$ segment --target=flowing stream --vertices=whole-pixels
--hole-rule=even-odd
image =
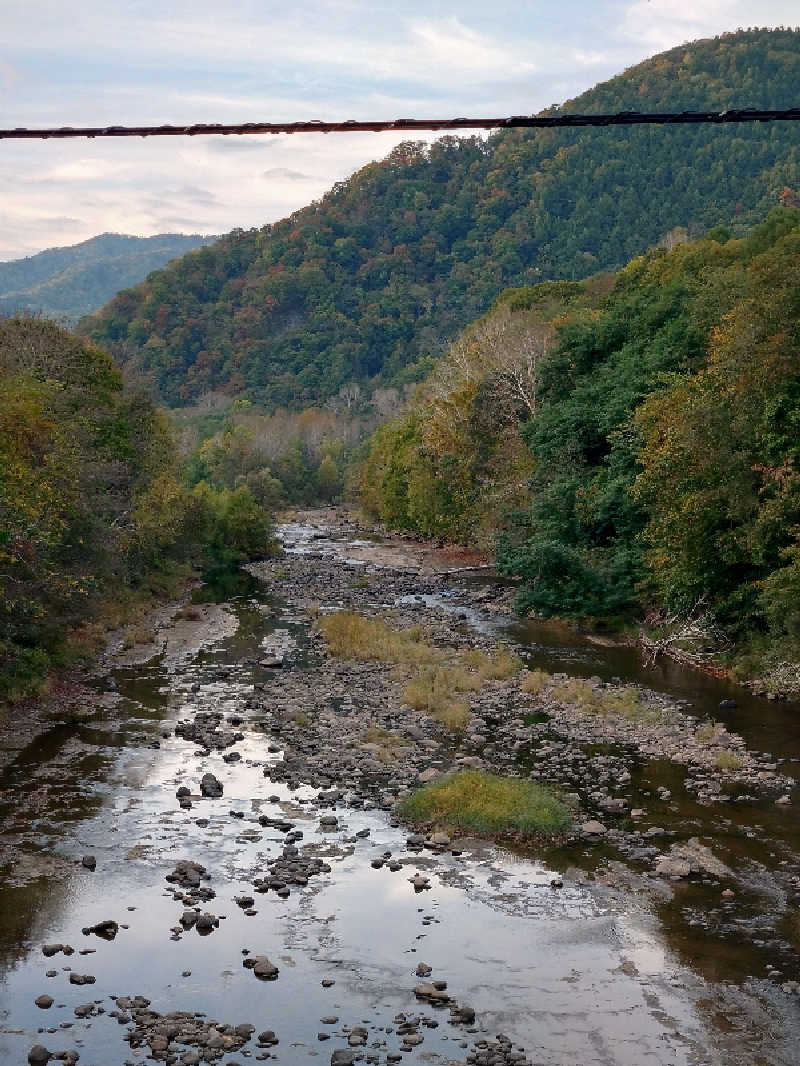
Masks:
[[[243,1063],[252,1058],[294,1064],[337,1061],[472,1063],[501,1032],[512,1041],[495,1061],[571,1066],[641,1066],[738,1063],[796,1064],[800,995],[783,984],[799,979],[797,909],[777,875],[798,869],[800,818],[768,797],[711,807],[701,805],[681,788],[683,769],[663,759],[637,762],[631,785],[632,802],[649,811],[658,788],[670,790],[672,801],[658,805],[658,824],[671,838],[713,837],[720,860],[743,871],[735,902],[720,910],[718,886],[698,878],[646,898],[626,880],[612,851],[602,845],[528,857],[470,841],[461,850],[409,850],[407,833],[380,804],[320,801],[319,788],[273,780],[269,772],[284,758],[280,737],[259,716],[258,703],[287,672],[310,677],[321,656],[307,614],[247,573],[225,586],[205,586],[194,593],[195,618],[152,656],[124,655],[95,678],[98,702],[87,714],[44,731],[0,776],[4,852],[0,865],[0,1065],[25,1064],[34,1044],[56,1053],[79,1052],[80,1063],[107,1066],[148,1061]],[[723,721],[754,749],[775,752],[783,773],[800,775],[800,708],[755,697],[740,689],[668,663],[646,670],[634,649],[591,644],[557,627],[524,623],[481,610],[478,590],[494,587],[490,578],[460,576],[439,593],[406,594],[397,602],[453,611],[454,626],[515,641],[528,663],[552,671],[640,683],[684,701],[690,713]],[[146,997],[153,1012],[183,1011],[218,1023],[223,1047],[183,1044],[166,1052],[126,1041],[132,1014],[111,997]],[[378,574],[392,562],[394,549],[322,527],[294,523],[281,530],[290,555]],[[208,936],[179,924],[184,908],[166,877],[181,859],[203,864],[215,896],[201,905],[219,920]],[[284,895],[253,893],[254,880],[287,846],[283,819],[297,848],[330,868]],[[242,735],[233,748],[210,751],[174,733],[175,724],[213,710]],[[415,997],[420,962],[446,984],[451,1006],[474,1008],[474,1020]],[[276,980],[261,981],[242,963],[265,954],[279,970]],[[253,1036],[226,1049],[224,1025],[251,1024]],[[225,790],[220,798],[199,798],[199,780],[213,773]],[[265,665],[264,648],[289,649],[282,671]],[[120,926],[112,940],[84,931],[109,918]],[[403,865],[397,871],[372,866],[387,851]],[[44,956],[42,944],[70,944],[75,953]],[[176,789],[189,785],[192,807],[178,806]],[[431,887],[417,892],[409,879],[420,872]],[[96,978],[92,983],[71,984],[70,974]],[[93,871],[80,863],[89,854],[97,861]],[[595,877],[600,865],[620,876]],[[278,1042],[256,1039],[270,1029]],[[334,827],[320,820],[334,809]]]

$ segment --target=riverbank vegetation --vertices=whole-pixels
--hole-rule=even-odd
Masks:
[[[522,578],[517,605],[522,612],[616,626],[645,621],[654,647],[683,649],[687,655],[726,662],[778,689],[800,688],[800,541],[800,479],[798,475],[800,412],[800,211],[789,206],[775,209],[748,237],[737,239],[721,228],[694,242],[677,235],[673,246],[655,248],[614,276],[599,276],[586,282],[548,283],[507,293],[455,343],[405,414],[377,431],[361,471],[361,502],[366,511],[392,527],[473,543],[495,541],[500,572]]]
[[[348,611],[338,611],[320,618],[319,627],[327,641],[329,653],[342,658],[365,662],[374,661],[393,665],[399,668],[399,677],[404,680],[403,699],[407,705],[428,715],[451,731],[463,731],[469,722],[470,708],[468,700],[460,698],[467,693],[478,691],[486,681],[508,678],[522,670],[522,662],[517,656],[505,649],[489,654],[479,649],[460,650],[426,643],[421,627],[398,629],[379,618],[371,618]]]
[[[43,319],[20,317],[0,320],[0,588],[0,703],[35,693],[53,666],[63,665],[95,643],[105,627],[114,627],[154,598],[173,593],[195,570],[227,566],[270,551],[271,529],[268,516],[246,486],[219,491],[203,483],[188,489],[168,421],[144,395],[125,388],[107,353]]]
[[[494,837],[516,834],[531,836],[561,833],[569,827],[571,820],[569,808],[554,791],[526,779],[503,777],[476,770],[465,770],[422,786],[400,804],[400,814],[411,823],[433,823],[439,827]]]

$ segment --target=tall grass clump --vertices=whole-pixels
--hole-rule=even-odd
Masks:
[[[737,771],[742,769],[745,765],[744,760],[740,755],[730,750],[724,750],[717,756],[715,761],[717,768],[723,771]]]
[[[469,722],[470,708],[468,702],[453,698],[454,694],[479,687],[480,681],[476,682],[467,672],[443,667],[436,668],[428,667],[421,670],[418,675],[407,683],[404,690],[404,700],[410,707],[424,712],[451,731],[463,731]]]
[[[401,806],[401,814],[411,822],[433,822],[442,826],[489,836],[500,836],[519,833],[527,835],[556,834],[567,829],[571,821],[570,811],[555,792],[529,780],[502,777],[475,770],[469,770],[456,773],[425,785],[406,799]]]
[[[552,675],[545,671],[540,669],[535,669],[531,670],[525,670],[522,676],[521,685],[522,691],[531,694],[538,695],[549,685],[553,682]]]
[[[557,696],[587,713],[606,715],[614,715],[632,718],[646,715],[648,710],[637,690],[631,687],[614,690],[597,689],[589,682],[574,678],[558,686]]]
[[[442,661],[444,657],[442,651],[423,642],[421,628],[416,626],[405,630],[396,630],[379,619],[369,618],[347,611],[340,611],[320,619],[319,626],[327,640],[331,654],[344,658],[360,661],[377,661],[389,663],[431,665]]]
[[[719,723],[706,723],[698,727],[695,736],[697,741],[702,744],[706,745],[714,745],[722,742],[727,733],[726,727]]]
[[[523,666],[522,660],[516,655],[506,649],[502,649],[490,655],[480,649],[470,649],[460,656],[461,662],[467,667],[475,671],[482,680],[504,680],[520,672]]]
[[[468,702],[457,697],[461,694],[478,690],[489,679],[501,680],[510,677],[522,670],[522,661],[505,648],[491,654],[478,649],[463,651],[432,646],[424,641],[421,628],[417,626],[402,630],[393,628],[381,619],[365,617],[351,611],[340,611],[319,619],[319,626],[328,643],[329,652],[333,655],[357,661],[377,661],[397,666],[396,678],[405,680],[404,699],[408,706],[425,713],[451,731],[464,731],[469,721],[470,707]],[[415,670],[414,678],[408,679],[409,667]]]

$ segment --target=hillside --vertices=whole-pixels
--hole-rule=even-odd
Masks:
[[[166,418],[142,395],[125,387],[108,354],[46,319],[30,317],[0,318],[0,584],[0,719],[6,703],[36,692],[52,667],[65,666],[103,646],[105,628],[115,628],[155,597],[172,594],[191,572],[189,567],[224,567],[270,550],[270,521],[247,487],[218,492],[203,483],[190,492],[184,485],[184,470]]]
[[[300,408],[323,402],[346,382],[391,385],[420,377],[462,327],[486,310],[503,289],[550,279],[581,279],[606,269],[616,269],[681,226],[695,236],[721,223],[742,234],[777,204],[782,192],[800,187],[800,126],[786,123],[761,126],[603,129],[582,131],[502,131],[486,139],[445,137],[429,148],[409,142],[337,185],[322,199],[271,227],[229,234],[213,247],[195,251],[116,299],[81,327],[87,336],[111,348],[119,362],[150,381],[162,400],[179,407],[212,390],[246,393],[257,404]],[[794,106],[800,69],[800,31],[754,29],[682,46],[638,65],[562,106],[565,111],[664,110]]]
[[[53,248],[23,259],[0,263],[0,313],[39,312],[48,317],[75,320],[97,310],[122,289],[138,284],[152,271],[163,267],[172,260],[212,240],[198,235],[162,234],[148,238],[106,233],[73,246]]]
[[[489,546],[497,540],[500,571],[522,577],[517,606],[525,613],[596,619],[644,618],[669,624],[660,638],[682,640],[680,647],[735,652],[748,670],[773,671],[774,688],[800,690],[800,657],[798,428],[800,305],[796,280],[800,255],[800,209],[778,208],[744,240],[719,229],[705,239],[637,257],[615,277],[597,277],[586,282],[548,283],[503,294],[492,310],[459,338],[405,414],[377,431],[361,473],[362,505],[390,526]]]

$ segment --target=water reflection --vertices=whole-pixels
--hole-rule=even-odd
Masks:
[[[4,817],[18,817],[16,854],[42,862],[42,875],[18,888],[6,869],[0,891],[0,940],[5,1020],[0,1027],[0,1062],[23,1062],[39,1026],[73,1025],[45,1042],[60,1047],[81,1045],[82,1061],[110,1066],[130,1056],[118,1024],[107,1016],[78,1022],[73,1007],[113,993],[147,994],[156,1010],[187,1009],[279,1031],[284,1060],[293,1064],[319,1058],[318,1019],[333,1012],[351,1026],[368,1018],[374,1037],[396,1047],[385,1030],[399,1010],[415,1011],[416,963],[427,961],[461,1002],[473,1002],[488,1033],[509,1029],[551,1066],[697,1062],[707,1039],[686,992],[693,981],[631,902],[622,908],[575,880],[560,891],[550,889],[551,870],[567,864],[596,869],[603,848],[544,859],[478,851],[473,858],[405,856],[405,835],[373,811],[343,811],[340,832],[322,835],[308,810],[314,791],[273,784],[263,773],[270,761],[262,734],[250,728],[248,699],[274,675],[259,665],[260,642],[278,627],[292,632],[302,664],[306,629],[249,574],[195,593],[195,603],[232,603],[238,631],[196,655],[114,672],[118,703],[94,719],[54,729],[29,748],[0,780]],[[766,861],[768,851],[795,840],[774,809],[763,804],[712,812],[683,795],[681,768],[659,761],[636,765],[631,788],[646,808],[655,789],[666,785],[680,800],[655,811],[667,834],[712,833],[729,861]],[[519,639],[538,666],[606,676],[643,677],[633,651],[582,645],[574,635],[489,619],[459,604],[457,592],[441,599],[468,624],[499,627]],[[769,936],[749,954],[724,932],[719,942],[689,924],[691,908],[709,908],[709,886],[685,886],[662,911],[670,945],[709,977],[745,976],[775,954]],[[233,903],[283,846],[283,836],[258,824],[257,814],[287,812],[333,866],[332,874],[283,899],[259,895],[251,918]],[[192,857],[208,865],[218,897],[208,904],[221,925],[209,938],[171,932],[181,912],[163,877],[178,859]],[[175,721],[201,708],[244,717],[241,762],[228,765],[176,737],[156,748]],[[447,1024],[446,1013],[436,1029],[426,1030],[422,1056],[431,1063],[463,1060],[466,1033]],[[177,785],[188,784],[194,793],[207,769],[224,781],[224,799],[182,811],[174,802]],[[244,949],[272,956],[281,969],[279,981],[263,985],[241,966]],[[80,929],[108,917],[126,925],[112,944],[83,936]],[[93,954],[45,961],[39,949],[44,940],[66,941]],[[371,869],[370,858],[386,849],[410,860],[400,873]],[[417,896],[407,882],[417,863],[431,876],[432,891]],[[69,985],[65,965],[98,977],[92,990]],[[752,922],[759,895],[742,893],[740,919]],[[57,1006],[45,1014],[32,1004],[43,990],[55,996]],[[99,859],[96,874],[81,869],[75,860],[88,851]],[[720,682],[699,699],[710,701],[719,702]],[[752,705],[777,713],[779,709],[755,698]],[[335,987],[322,988],[322,977],[336,979]],[[663,685],[648,671],[646,684]]]

